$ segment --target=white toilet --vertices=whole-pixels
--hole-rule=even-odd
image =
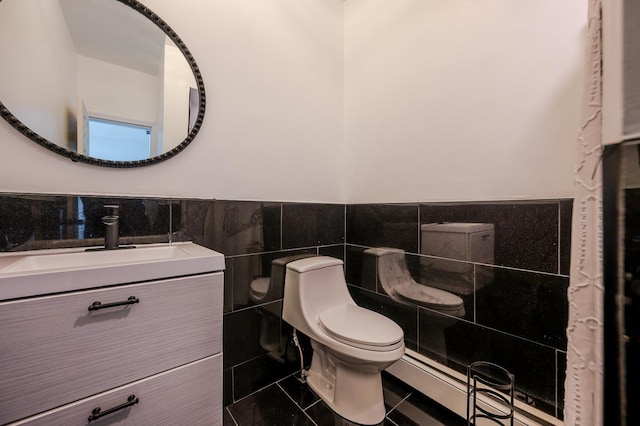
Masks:
[[[394,248],[379,247],[364,250],[363,269],[370,271],[376,270],[377,282],[385,293],[393,299],[398,301],[411,303],[453,316],[462,317],[465,313],[463,300],[457,295],[440,289],[417,283],[412,277],[408,269],[405,257],[405,250]]]
[[[403,331],[395,322],[380,314],[357,306],[348,292],[341,260],[323,256],[318,256],[288,263],[286,271],[282,319],[309,337],[314,351],[307,379],[308,384],[331,409],[349,421],[366,425],[377,424],[384,420],[385,412],[382,390],[381,371],[402,357],[405,349]]]

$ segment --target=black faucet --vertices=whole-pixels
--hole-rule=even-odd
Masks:
[[[102,222],[105,226],[105,249],[117,249],[119,246],[119,205],[105,205],[104,208],[105,214],[102,218]]]

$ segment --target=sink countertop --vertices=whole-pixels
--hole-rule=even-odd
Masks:
[[[128,249],[86,251],[87,247],[64,249],[38,250],[34,251],[5,253],[0,254],[0,300],[4,300],[113,285],[167,278],[187,275],[223,271],[225,266],[224,255],[191,242],[140,245]],[[88,249],[100,249],[100,247],[92,247]]]

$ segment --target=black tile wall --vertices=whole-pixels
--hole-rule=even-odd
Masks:
[[[573,207],[573,200],[560,200],[560,274],[569,275],[570,269],[571,239],[571,230]]]
[[[120,206],[120,222],[119,227],[121,243],[169,242],[171,229],[172,202],[168,200],[145,198],[113,198],[82,196],[24,195],[0,194],[0,251],[12,251],[94,245],[100,244],[104,236],[104,226],[101,220],[105,213],[104,204],[115,204]]]
[[[227,269],[225,279],[225,312],[223,322],[225,363],[230,383],[226,385],[225,403],[238,400],[285,376],[298,369],[300,364],[298,352],[291,340],[292,330],[281,318],[283,290],[282,273],[272,275],[272,261],[321,254],[344,259],[344,205],[322,204],[263,203],[259,202],[187,200],[181,203],[182,221],[181,238],[190,239],[225,254]],[[310,363],[312,353],[309,340],[299,335],[305,363]],[[280,281],[274,282],[270,278],[280,276]],[[256,292],[262,286],[262,293]]]
[[[470,203],[448,204],[420,204],[420,224],[444,222],[465,222],[490,223],[494,225],[495,231],[495,245],[494,250],[495,264],[531,270],[554,273],[559,273],[559,201],[482,203],[476,204]]]
[[[466,373],[466,364],[478,360],[492,361],[512,371],[516,376],[516,388],[521,399],[554,416],[561,416],[565,373],[562,355],[566,356],[566,329],[568,314],[567,294],[570,253],[572,200],[463,203],[431,203],[390,205],[386,204],[347,205],[346,276],[354,299],[364,306],[387,314],[403,328],[408,349],[417,346],[420,353]],[[398,313],[399,302],[389,297],[380,284],[376,266],[363,254],[368,247],[392,247],[404,249],[407,266],[411,275],[416,282],[452,293],[460,297],[464,305],[464,313],[454,316],[414,305],[419,316]],[[437,257],[420,253],[422,238],[421,225],[441,222],[490,223],[494,225],[493,266],[469,261],[465,256],[453,252]]]
[[[446,354],[449,366],[461,372],[466,374],[466,366],[473,361],[482,360],[495,363],[505,368],[515,376],[515,386],[520,395],[520,399],[528,398],[531,404],[551,415],[555,415],[557,378],[556,371],[556,353],[555,349],[462,320],[453,320],[454,323],[449,325],[445,330]],[[430,336],[423,336],[421,326],[420,343],[420,351],[426,355],[430,353],[431,348],[423,345],[423,340],[429,341]],[[420,320],[421,325],[426,323],[432,318],[421,315]]]
[[[402,303],[395,301],[384,295],[379,294],[356,287],[350,286],[350,293],[357,304],[363,307],[380,313],[395,321],[403,330],[405,334],[405,344],[408,349],[417,350],[418,310],[416,305]]]
[[[567,346],[566,333],[566,326],[568,322],[568,305],[567,301],[568,277],[501,268],[477,266],[478,270],[487,269],[492,269],[493,281],[476,292],[476,322],[482,325],[531,340],[558,349],[565,350]]]
[[[66,247],[99,244],[103,234],[101,222],[103,204],[117,202],[121,207],[121,241],[153,242],[190,240],[226,254],[224,317],[224,401],[227,406],[299,369],[298,351],[291,344],[291,329],[281,318],[282,292],[275,287],[261,298],[252,293],[252,285],[269,284],[272,260],[293,255],[328,255],[345,260],[345,271],[351,294],[358,304],[392,318],[403,328],[407,347],[432,357],[463,372],[468,362],[481,359],[495,362],[514,372],[520,397],[561,419],[566,360],[567,293],[570,251],[572,200],[551,200],[519,202],[376,204],[354,205],[213,200],[86,197],[27,194],[0,194],[0,251]],[[464,316],[454,317],[390,298],[379,285],[376,268],[365,261],[364,250],[370,247],[393,247],[405,250],[408,269],[416,282],[455,293],[464,300]],[[422,255],[420,225],[435,222],[466,222],[493,223],[495,227],[494,266]],[[308,339],[300,335],[307,365],[312,353]]]
[[[363,204],[361,205],[347,205],[346,225],[347,243],[372,247],[384,246],[403,249],[408,252],[418,253],[418,204]]]
[[[567,356],[567,351],[557,351],[557,381],[556,385],[557,393],[557,399],[558,403],[556,409],[556,417],[563,420],[564,401],[564,397],[565,393],[564,384],[566,378]]]
[[[187,240],[191,240],[197,243],[230,256],[276,250],[280,250],[280,238],[281,220],[280,216],[281,204],[277,203],[252,202],[248,201],[229,201],[185,200],[181,205],[182,227],[179,231],[179,238]]]
[[[282,248],[287,249],[301,247],[326,245],[344,243],[344,229],[345,205],[319,204],[284,204],[282,207]]]

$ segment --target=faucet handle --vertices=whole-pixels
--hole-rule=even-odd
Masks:
[[[103,206],[105,213],[105,215],[110,216],[118,216],[119,214],[119,208],[120,206],[116,204],[108,204]]]

